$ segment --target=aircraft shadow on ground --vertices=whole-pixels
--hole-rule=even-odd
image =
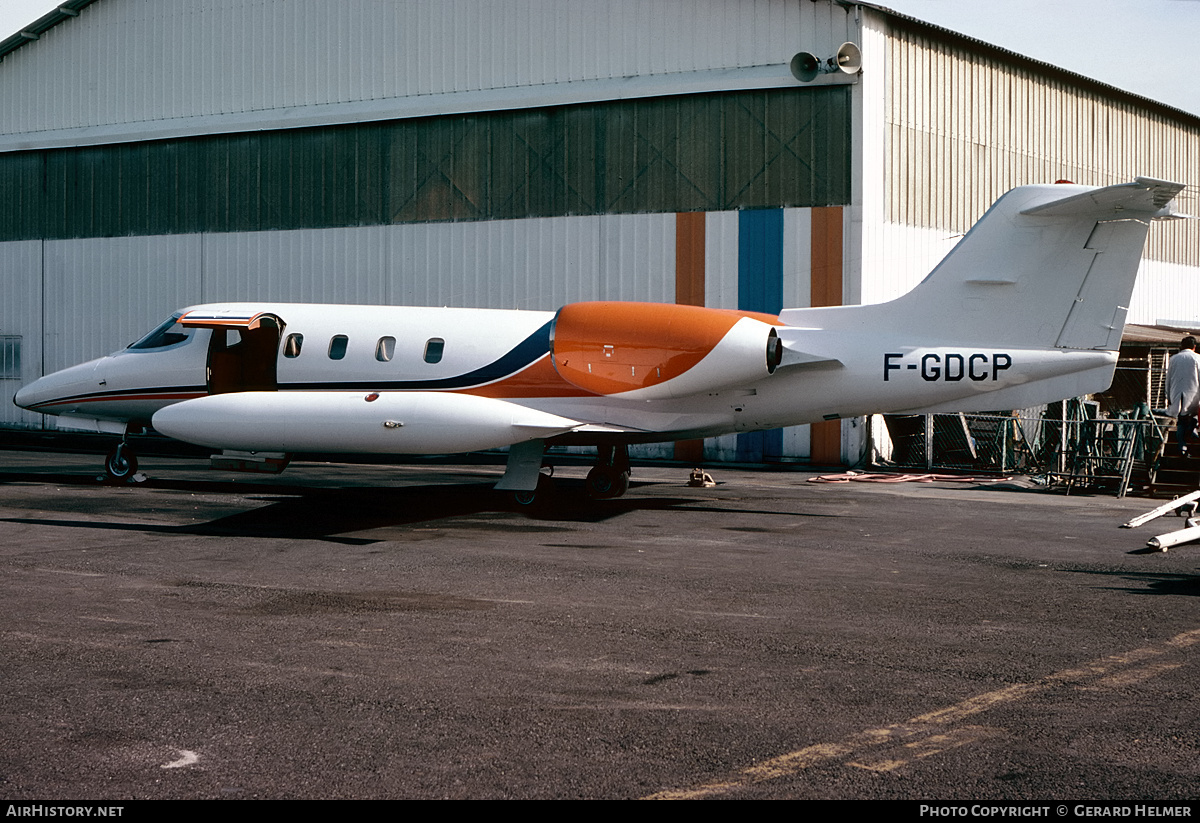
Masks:
[[[226,515],[207,522],[179,526],[34,518],[4,518],[5,522],[168,534],[261,538],[317,539],[350,544],[369,544],[388,539],[344,535],[376,529],[450,521],[445,525],[477,528],[494,527],[508,531],[555,532],[563,530],[555,522],[598,523],[633,511],[673,509],[696,501],[673,497],[640,498],[635,493],[617,500],[589,500],[583,492],[583,484],[562,484],[550,499],[519,507],[508,494],[494,490],[491,483],[426,485],[399,487],[316,488],[293,486],[264,486],[253,488],[228,482],[162,481],[153,481],[148,487],[200,493],[234,493],[251,502],[268,501],[265,505]],[[66,481],[68,476],[55,479],[42,474],[35,479],[40,483]],[[73,477],[73,485],[80,485],[78,477]]]
[[[1136,581],[1137,586],[1109,586],[1104,588],[1138,595],[1149,595],[1200,596],[1200,575],[1194,575],[1171,573],[1116,571],[1094,571],[1076,570],[1077,573],[1121,578],[1128,581]]]
[[[517,506],[506,493],[496,492],[490,483],[417,486],[394,488],[304,489],[297,494],[284,496],[271,493],[256,499],[272,501],[269,505],[220,518],[190,529],[197,534],[254,537],[286,537],[302,539],[332,539],[356,542],[378,542],[367,538],[338,538],[334,536],[382,528],[411,526],[443,521],[450,527],[489,528],[526,532],[558,532],[555,522],[601,522],[634,510],[667,509],[691,502],[681,498],[626,498],[602,501],[587,500],[581,490],[565,489],[551,499],[527,507]]]
[[[649,489],[660,484],[633,482],[628,495],[612,500],[594,500],[587,497],[583,480],[556,478],[553,493],[528,506],[517,505],[508,493],[496,491],[491,480],[482,483],[446,482],[398,487],[389,486],[317,487],[284,483],[252,485],[234,480],[187,480],[158,477],[132,487],[207,494],[227,494],[246,501],[267,503],[200,523],[175,526],[87,520],[4,518],[8,522],[141,532],[233,537],[316,539],[355,545],[380,542],[388,537],[346,536],[358,532],[447,521],[446,526],[461,528],[501,528],[508,531],[555,532],[565,528],[554,523],[600,523],[634,511],[679,510],[724,514],[732,512],[773,517],[836,517],[840,515],[772,509],[745,508],[741,501],[729,503],[703,497],[641,496],[638,487]],[[65,486],[98,486],[97,477],[75,473],[17,472],[0,475],[0,484],[51,484]],[[769,528],[742,527],[742,531],[773,531]]]

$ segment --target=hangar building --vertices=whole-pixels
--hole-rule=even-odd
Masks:
[[[0,427],[52,428],[55,420],[21,411],[10,402],[19,384],[122,347],[183,305],[248,300],[555,309],[568,302],[601,299],[660,301],[775,312],[784,307],[884,301],[913,287],[999,194],[1016,185],[1062,179],[1100,186],[1144,175],[1188,182],[1200,181],[1200,118],[870,4],[827,0],[277,0],[70,0],[0,46],[0,278]],[[1200,294],[1182,285],[1200,266],[1200,237],[1190,220],[1153,228],[1129,321],[1200,315]],[[749,460],[857,461],[865,440],[861,421],[845,420],[679,445],[680,456]],[[788,68],[798,51],[830,60],[847,41],[859,49],[862,71],[822,71],[802,82]],[[669,456],[675,446],[643,447],[642,455]]]

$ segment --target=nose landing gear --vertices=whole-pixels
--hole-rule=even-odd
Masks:
[[[138,468],[137,456],[129,446],[126,439],[127,431],[121,441],[114,449],[107,454],[104,463],[105,472],[108,479],[117,482],[132,482]]]

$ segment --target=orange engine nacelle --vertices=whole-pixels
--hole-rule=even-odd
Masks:
[[[551,332],[552,364],[562,378],[577,387],[602,395],[623,395],[633,399],[661,399],[686,396],[747,385],[772,373],[781,360],[782,346],[773,326],[779,318],[765,314],[680,305],[618,302],[592,302],[567,305],[558,311]]]

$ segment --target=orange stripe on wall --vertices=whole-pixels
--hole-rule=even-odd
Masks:
[[[705,306],[705,212],[688,212],[676,214],[676,285],[675,302],[682,305]]]
[[[811,214],[811,304],[814,307],[843,305],[843,264],[842,257],[843,235],[843,216],[841,207],[814,207]]]
[[[814,207],[811,214],[811,303],[812,307],[831,306],[843,305],[843,216],[841,207]],[[810,428],[810,460],[814,465],[840,465],[842,461],[841,454],[841,422],[836,420],[813,423]]]
[[[682,305],[705,306],[705,212],[676,213],[676,279],[675,302]],[[703,461],[703,440],[676,441],[674,448],[675,460],[699,464]]]

